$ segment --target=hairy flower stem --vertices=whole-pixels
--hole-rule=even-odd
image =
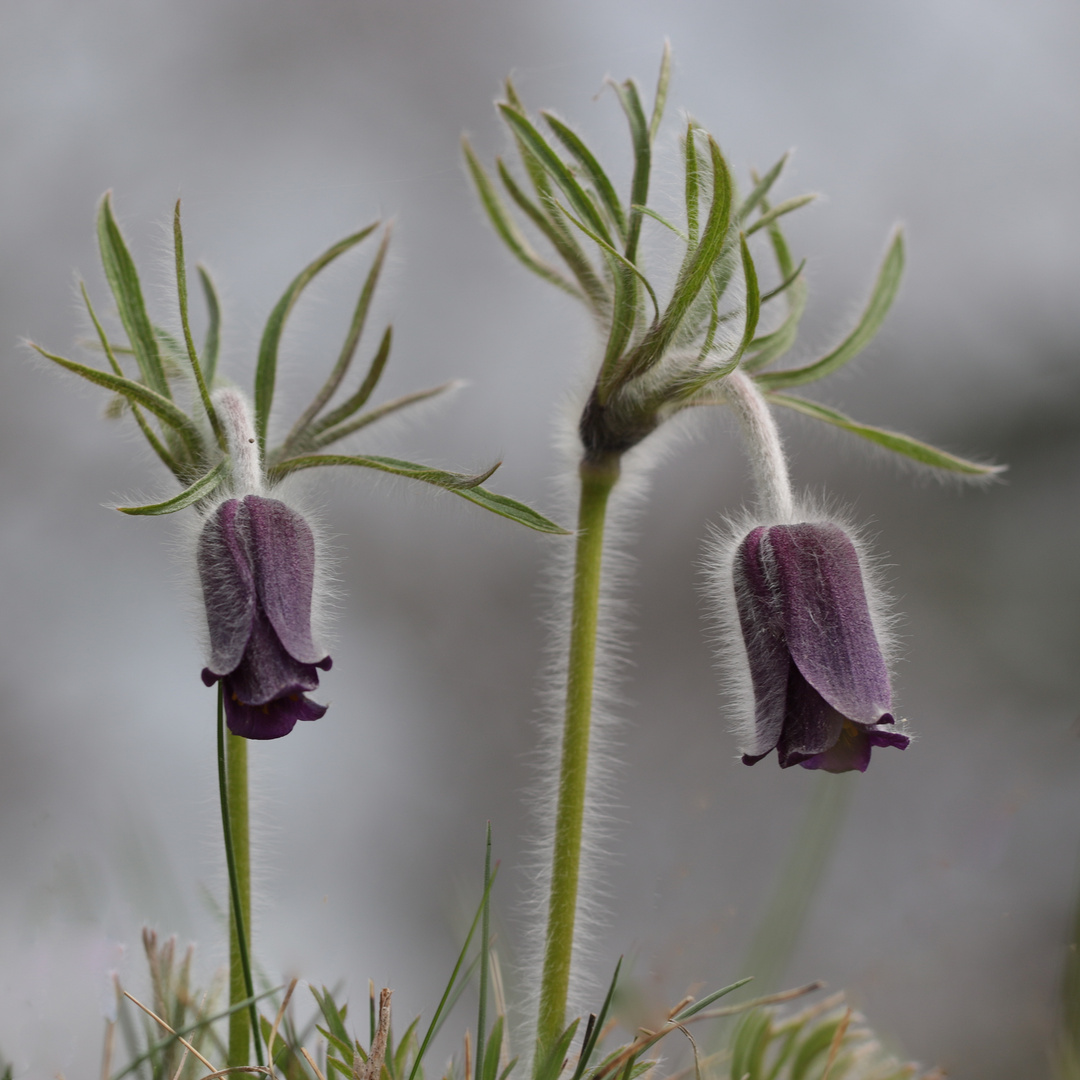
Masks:
[[[598,617],[605,518],[609,496],[620,474],[617,456],[599,462],[583,461],[580,467],[580,497],[575,557],[565,716],[563,731],[547,922],[537,1028],[537,1065],[542,1064],[547,1052],[563,1031],[573,949],[586,795],[597,642]]]
[[[219,782],[223,832],[230,887],[230,1006],[255,997],[250,961],[247,929],[250,925],[251,896],[250,881],[250,850],[247,771],[247,741],[226,732],[224,718],[224,695],[219,683],[217,714],[217,739]],[[247,1009],[235,1009],[230,1013],[228,1063],[230,1068],[249,1065],[249,1051],[253,1035],[258,1065],[263,1065],[256,1007],[252,999]]]

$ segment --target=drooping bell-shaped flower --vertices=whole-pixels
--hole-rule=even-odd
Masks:
[[[743,750],[743,763],[753,764],[776,748],[781,768],[795,765],[832,772],[865,771],[874,746],[908,747],[909,737],[893,729],[889,673],[875,632],[857,550],[845,531],[833,523],[759,525],[744,538],[735,552],[733,567],[735,597],[754,695],[754,719]]]
[[[315,574],[315,545],[311,529],[302,516],[280,501],[253,494],[224,501],[208,518],[198,541],[197,560],[209,630],[210,658],[201,675],[207,686],[222,679],[227,726],[234,734],[253,739],[274,739],[288,734],[298,720],[318,720],[327,708],[308,700],[305,693],[318,687],[317,668],[330,669],[332,659],[314,644],[310,623]]]

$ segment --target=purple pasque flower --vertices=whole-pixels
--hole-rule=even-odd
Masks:
[[[210,660],[201,677],[208,686],[222,679],[227,726],[234,734],[253,739],[274,739],[288,734],[298,720],[318,720],[327,708],[308,700],[304,693],[318,687],[317,668],[330,669],[331,658],[315,645],[310,624],[315,572],[315,545],[312,531],[302,516],[278,500],[251,494],[223,502],[209,517],[198,540],[197,561],[209,630]]]
[[[831,522],[758,526],[738,545],[733,563],[735,597],[754,695],[754,718],[743,761],[751,766],[775,748],[782,769],[795,764],[836,773],[866,769],[874,746],[908,747],[909,737],[888,727],[893,724],[890,677],[873,625],[857,549],[843,529]]]

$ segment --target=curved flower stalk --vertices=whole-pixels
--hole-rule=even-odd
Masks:
[[[491,225],[515,258],[531,271],[586,305],[604,342],[596,376],[578,420],[580,494],[565,698],[538,1020],[537,1061],[554,1045],[563,1027],[578,916],[578,887],[587,796],[604,532],[609,497],[618,482],[623,456],[684,408],[731,404],[741,416],[770,520],[793,524],[794,504],[769,406],[782,405],[843,429],[918,462],[963,477],[985,479],[999,470],[939,450],[908,436],[862,424],[820,404],[785,392],[833,373],[854,358],[875,336],[897,292],[903,267],[903,239],[895,232],[861,317],[837,346],[818,359],[781,371],[774,366],[793,346],[806,302],[805,260],[795,263],[782,231],[783,217],[812,201],[812,194],[770,202],[788,155],[739,193],[717,141],[691,118],[682,133],[683,207],[677,222],[648,205],[654,150],[668,92],[671,55],[666,47],[652,107],[647,112],[635,82],[610,83],[628,122],[634,161],[626,195],[622,195],[582,136],[549,111],[532,119],[509,79],[498,109],[520,157],[523,179],[497,157],[493,175],[463,139],[466,164]],[[683,250],[674,279],[666,289],[650,274],[642,241],[645,227],[665,229],[677,236]],[[776,283],[761,286],[754,239],[768,238]],[[838,739],[829,744],[801,741],[803,760],[839,761]],[[864,724],[846,761],[861,760],[871,724]],[[751,394],[729,393],[731,383],[749,386]],[[774,485],[778,460],[785,482]]]
[[[316,545],[305,517],[276,497],[275,486],[292,472],[328,465],[350,465],[402,476],[440,487],[483,508],[543,533],[565,531],[526,505],[482,487],[498,465],[479,475],[454,473],[390,457],[321,453],[361,428],[450,388],[448,383],[367,408],[387,362],[393,334],[388,326],[359,385],[335,405],[357,352],[391,236],[386,228],[364,281],[342,349],[325,382],[279,444],[268,446],[280,342],[287,318],[309,282],[329,264],[376,232],[376,222],[333,245],[295,276],[272,311],[260,341],[251,408],[243,394],[219,375],[220,305],[209,274],[198,268],[208,308],[208,327],[200,355],[190,330],[186,271],[179,200],[174,210],[173,229],[180,338],[150,320],[138,275],[106,194],[98,211],[97,230],[103,266],[128,342],[120,345],[106,333],[83,287],[82,292],[107,369],[70,360],[34,346],[46,358],[113,393],[112,416],[129,410],[152,449],[183,489],[161,503],[117,508],[131,515],[163,515],[192,507],[202,519],[196,557],[207,618],[210,655],[202,676],[207,685],[218,683],[218,760],[223,828],[230,883],[230,1003],[229,1066],[247,1066],[253,1039],[258,1065],[263,1062],[248,944],[251,913],[246,739],[276,739],[290,732],[298,720],[317,720],[327,709],[305,697],[318,686],[317,670],[330,668],[330,656],[314,642],[311,619],[316,573]]]

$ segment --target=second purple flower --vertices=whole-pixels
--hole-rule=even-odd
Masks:
[[[781,768],[795,765],[832,772],[866,771],[873,746],[907,748],[910,738],[894,729],[889,673],[873,626],[857,549],[842,528],[830,523],[803,523],[756,527],[740,543],[734,557],[734,587],[739,622],[747,655],[754,697],[753,728],[742,761],[752,765],[776,748]]]
[[[304,696],[318,686],[317,668],[330,669],[332,659],[314,644],[311,625],[312,598],[315,576],[315,545],[312,531],[303,517],[280,501],[256,495],[226,500],[209,516],[198,541],[197,560],[210,638],[210,660],[201,677],[208,686],[222,679],[227,726],[236,735],[254,739],[274,739],[288,734],[298,720],[318,720],[327,709]]]

